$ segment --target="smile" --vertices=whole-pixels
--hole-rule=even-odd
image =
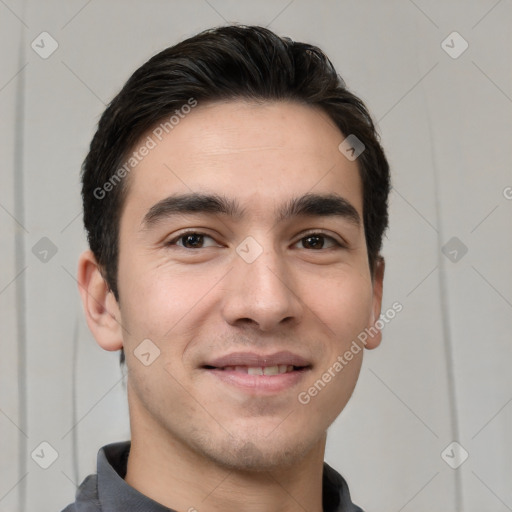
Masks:
[[[258,366],[240,366],[215,367],[202,367],[205,372],[222,385],[230,387],[249,395],[270,395],[281,394],[299,386],[304,386],[303,380],[311,370],[311,366],[299,367],[292,365]]]
[[[252,375],[276,375],[288,373],[302,369],[304,367],[296,367],[292,365],[276,365],[274,366],[251,367],[247,366],[228,366],[220,368],[210,367],[206,367],[206,369],[212,369],[221,370],[227,372],[237,372]]]

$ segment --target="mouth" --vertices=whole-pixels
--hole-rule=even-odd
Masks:
[[[240,365],[234,366],[217,367],[208,365],[203,366],[204,369],[211,370],[217,370],[227,372],[236,372],[251,375],[264,375],[269,376],[307,370],[310,366],[298,366],[282,364],[284,365],[262,366],[244,366]]]
[[[264,356],[252,353],[233,353],[204,364],[201,368],[211,375],[225,384],[236,387],[252,394],[266,394],[282,392],[297,385],[312,368],[312,364],[305,359],[295,354],[288,352],[281,352]]]

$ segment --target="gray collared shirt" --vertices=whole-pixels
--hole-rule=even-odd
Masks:
[[[63,512],[175,512],[142,494],[124,481],[131,442],[126,441],[106,445],[99,450],[97,460],[97,474],[89,475],[78,488],[75,502],[64,509]],[[352,503],[347,484],[340,474],[324,462],[323,477],[323,512],[364,512]]]

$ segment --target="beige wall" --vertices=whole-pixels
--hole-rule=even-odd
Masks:
[[[510,142],[512,131],[512,3],[500,1],[299,1],[240,2],[217,0],[127,2],[6,0],[0,3],[1,68],[0,101],[2,168],[0,172],[0,444],[0,511],[58,511],[74,498],[75,485],[95,469],[96,450],[106,443],[129,438],[126,401],[117,355],[100,350],[85,326],[74,278],[78,255],[86,246],[80,216],[79,169],[100,113],[132,71],[153,53],[201,29],[231,21],[267,25],[282,35],[318,44],[326,51],[350,87],[366,101],[377,121],[392,166],[391,227],[383,249],[387,262],[384,309],[399,300],[404,309],[385,327],[382,347],[368,354],[352,401],[330,430],[326,459],[348,479],[355,502],[368,511],[512,511],[512,347],[510,329],[512,302],[512,180]],[[47,469],[40,468],[30,456],[43,440],[56,449],[59,458]],[[440,453],[455,440],[470,454],[458,469],[451,469]],[[60,46],[44,60],[30,46],[42,31],[47,31]],[[453,58],[442,48],[442,41],[455,30],[470,44],[458,58]],[[463,41],[451,35],[443,46],[454,55],[462,48]],[[464,256],[457,245],[444,246],[454,236],[468,248]],[[35,451],[48,459],[52,451],[44,446]],[[43,47],[40,52],[52,49],[47,38]],[[444,458],[453,462],[457,449]]]

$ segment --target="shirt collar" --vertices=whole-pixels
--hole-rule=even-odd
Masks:
[[[124,481],[127,467],[127,463],[131,442],[127,441],[110,444],[99,450],[97,462],[98,484],[98,497],[102,508],[102,512],[118,512],[122,511],[145,512],[168,512],[172,509],[167,508],[141,493]]]

